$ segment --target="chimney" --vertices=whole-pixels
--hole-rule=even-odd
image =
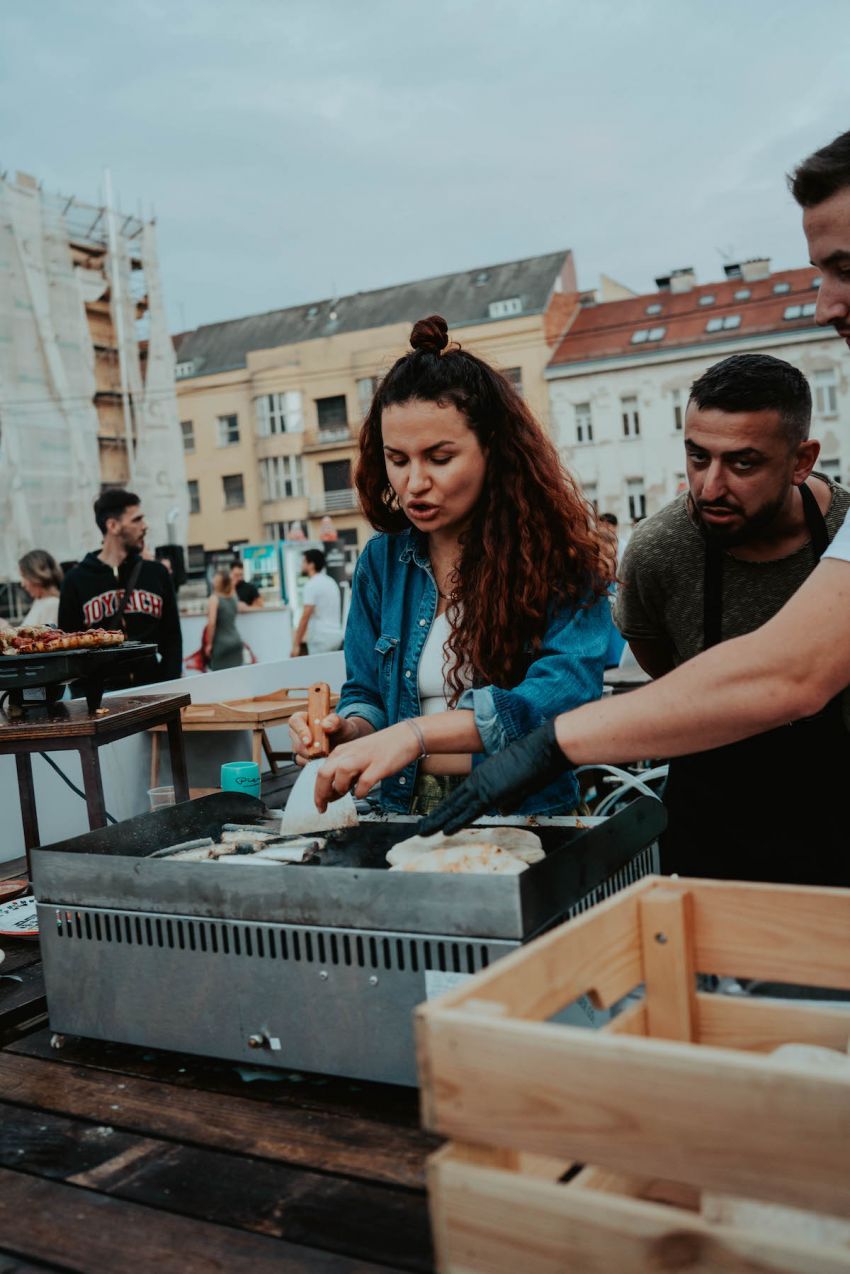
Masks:
[[[692,266],[671,271],[669,275],[657,277],[655,281],[659,291],[667,291],[677,294],[689,292],[696,286],[696,275]]]
[[[770,274],[770,258],[755,258],[741,263],[741,277],[746,283],[768,278]]]

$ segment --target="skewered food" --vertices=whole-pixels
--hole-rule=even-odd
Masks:
[[[70,633],[48,626],[22,626],[15,630],[7,628],[0,629],[0,654],[11,656],[23,654],[50,653],[59,651],[109,647],[124,644],[125,634],[118,630],[94,629]]]

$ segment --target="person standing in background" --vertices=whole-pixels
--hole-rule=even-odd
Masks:
[[[205,633],[204,649],[207,656],[209,670],[213,671],[240,666],[243,662],[243,642],[236,625],[237,603],[234,584],[230,572],[226,570],[219,570],[214,576],[208,610],[208,621]]]
[[[325,554],[319,550],[311,549],[304,553],[301,575],[308,578],[303,590],[303,610],[292,643],[292,658],[301,654],[301,645],[306,640],[309,655],[339,650],[342,646],[341,593],[338,584],[327,574]]]
[[[264,602],[259,590],[255,585],[245,580],[244,565],[238,560],[233,562],[230,573],[237,599],[237,607],[240,612],[263,608]]]
[[[60,590],[63,577],[62,570],[52,556],[44,550],[35,549],[22,556],[18,563],[21,586],[32,600],[32,604],[22,621],[22,625],[56,625],[58,620]]]

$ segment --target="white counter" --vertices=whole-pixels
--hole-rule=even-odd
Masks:
[[[237,613],[237,629],[259,663],[276,662],[289,657],[292,641],[292,615],[288,606],[275,609],[264,609]],[[180,621],[183,638],[183,655],[188,656],[200,648],[202,635],[206,622],[206,613],[196,615],[181,615]],[[186,671],[187,677],[200,675]]]
[[[206,703],[255,696],[287,687],[300,688],[319,680],[328,682],[334,692],[340,689],[345,676],[343,652],[255,664],[151,686],[151,693],[190,693],[194,703]],[[119,822],[147,810],[150,767],[150,736],[143,733],[106,745],[99,750],[106,808]],[[41,843],[47,844],[88,831],[85,802],[68,788],[36,753],[32,761]],[[217,786],[219,769],[222,761],[250,759],[250,732],[185,735],[190,785],[194,787]],[[14,756],[1,756],[0,761],[0,862],[24,853],[23,836]],[[78,752],[52,752],[51,757],[79,788],[83,786]],[[273,748],[283,750],[289,740],[285,726],[269,731]],[[280,612],[249,614],[243,618],[262,621],[282,617]],[[167,751],[165,747],[160,783],[169,783]]]

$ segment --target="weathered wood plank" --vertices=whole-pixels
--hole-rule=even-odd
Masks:
[[[106,1270],[111,1274],[255,1274],[260,1272],[295,1274],[388,1274],[388,1268],[220,1225],[196,1221],[71,1186],[0,1168],[0,1247],[26,1257],[55,1263],[63,1269],[83,1272]]]
[[[260,1063],[255,1067],[178,1053],[68,1036],[59,1050],[51,1046],[52,1031],[44,1028],[9,1046],[9,1052],[117,1073],[123,1079],[126,1075],[168,1082],[179,1086],[326,1113],[333,1112],[357,1118],[376,1120],[385,1127],[396,1125],[409,1129],[419,1129],[418,1094],[413,1089],[321,1075],[316,1073],[287,1071],[271,1071]]]
[[[19,1023],[33,1018],[46,1011],[46,999],[41,964],[37,962],[16,968],[14,972],[14,980],[0,981],[0,1038]]]
[[[754,996],[737,996],[697,993],[698,1038],[701,1044],[769,1053],[784,1043],[801,1043],[816,1044],[846,1052],[850,1041],[850,1004],[846,1010],[825,1005],[813,1007],[791,1000],[783,1002],[764,1000]]]
[[[112,1125],[138,1132],[346,1175],[419,1189],[424,1185],[424,1159],[434,1143],[415,1130],[383,1128],[374,1122],[315,1112],[309,1114],[244,1098],[199,1092],[166,1084],[27,1058],[5,1051],[0,1056],[0,1093],[11,1103],[99,1121],[108,1118]]]
[[[421,1193],[293,1168],[276,1163],[191,1147],[122,1132],[106,1124],[95,1125],[40,1111],[35,1119],[31,1111],[0,1103],[0,1168],[26,1168],[26,1172],[152,1207],[166,1206],[170,1212],[275,1237],[306,1246],[379,1262],[423,1274],[432,1268],[426,1197]]]

